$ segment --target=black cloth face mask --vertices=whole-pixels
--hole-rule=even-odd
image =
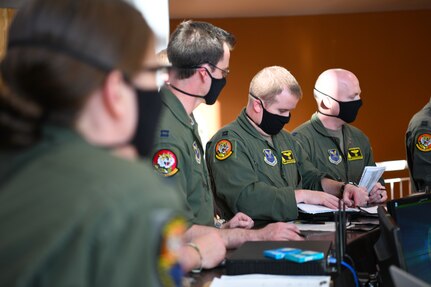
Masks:
[[[326,114],[318,110],[318,112],[322,114],[327,116],[340,118],[342,120],[347,123],[351,123],[351,122],[355,121],[356,118],[359,110],[362,105],[362,101],[361,99],[352,101],[345,102],[337,100],[329,95],[322,92],[315,88],[314,88],[316,91],[332,99],[338,103],[339,105],[339,113],[338,115],[334,115]]]
[[[205,96],[195,95],[184,91],[170,84],[168,85],[170,86],[174,89],[186,95],[193,97],[202,98],[204,99],[206,104],[209,105],[213,105],[216,101],[219,95],[226,84],[226,78],[222,78],[220,79],[214,78],[208,70],[208,69],[204,67],[211,79],[211,84],[210,88],[208,92]]]
[[[265,133],[271,135],[275,135],[277,134],[283,129],[284,125],[288,123],[290,119],[290,113],[289,116],[283,116],[271,113],[267,111],[264,107],[262,100],[259,98],[250,93],[250,95],[254,98],[259,100],[262,106],[263,112],[262,120],[260,124],[255,123],[258,127],[262,129]],[[247,116],[251,119],[248,115]]]
[[[152,150],[154,142],[156,129],[160,117],[162,106],[162,104],[160,92],[157,89],[153,90],[144,90],[134,87],[135,92],[137,99],[138,116],[136,128],[135,132],[131,140],[132,145],[136,148],[138,152],[141,157],[145,157],[149,155]]]

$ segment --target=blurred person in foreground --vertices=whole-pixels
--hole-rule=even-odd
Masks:
[[[154,41],[152,33],[139,12],[124,2],[113,0],[37,0],[28,2],[18,11],[10,28],[6,54],[0,65],[0,256],[0,286],[180,286],[182,270],[188,271],[194,268],[212,268],[224,258],[225,248],[218,233],[209,233],[184,244],[183,239],[185,223],[182,217],[184,207],[176,193],[162,183],[145,163],[122,158],[114,151],[129,147],[137,128],[152,135],[156,126],[161,104],[156,85],[156,73],[159,69],[154,53]],[[152,136],[146,139],[151,147]]]

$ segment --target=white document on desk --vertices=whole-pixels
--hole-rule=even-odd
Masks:
[[[381,177],[385,171],[385,167],[370,166],[366,166],[363,171],[362,176],[358,185],[361,187],[365,187],[366,188],[368,193],[370,193],[372,189]]]
[[[247,275],[240,275],[230,276],[224,275],[220,278],[214,278],[210,286],[211,287],[280,287],[329,287],[330,283],[330,276],[300,276],[276,275],[254,274],[249,274]]]
[[[337,210],[338,209],[333,209],[326,207],[322,205],[307,204],[303,203],[298,203],[297,206],[299,210],[305,213],[311,214],[315,214],[332,212],[336,212]],[[346,208],[346,212],[359,212],[359,209],[357,208]]]

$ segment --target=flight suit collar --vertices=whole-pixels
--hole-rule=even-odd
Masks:
[[[317,113],[316,113],[312,115],[310,122],[312,126],[317,132],[326,137],[332,137],[328,132],[327,130],[319,118],[318,119]],[[344,133],[344,124],[342,127],[343,135]]]
[[[237,119],[239,124],[244,130],[257,139],[261,141],[265,142],[273,148],[275,149],[275,144],[279,139],[282,140],[283,138],[283,130],[282,130],[277,134],[272,136],[272,143],[264,138],[252,124],[253,123],[250,123],[249,119],[246,114],[246,109],[244,108],[240,114]]]
[[[189,116],[180,100],[165,86],[161,88],[162,100],[164,104],[172,113],[178,120],[180,122],[185,126],[193,130],[195,125],[196,125],[196,122],[193,116]],[[193,126],[191,123],[192,120],[195,124]]]

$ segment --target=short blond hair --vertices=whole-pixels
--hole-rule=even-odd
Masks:
[[[302,97],[302,92],[301,88],[299,84],[293,75],[286,69],[282,67],[278,66],[270,66],[272,67],[267,67],[258,72],[253,78],[250,84],[249,93],[256,97],[261,99],[271,105],[275,100],[275,96],[281,93],[284,89],[288,88],[290,92],[294,95],[299,99],[303,98]]]

